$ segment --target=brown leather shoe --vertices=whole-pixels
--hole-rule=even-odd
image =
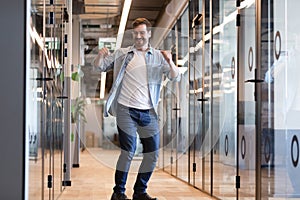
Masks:
[[[111,200],[132,200],[128,198],[125,194],[121,193],[115,193],[115,191],[112,195]]]
[[[155,198],[150,197],[147,193],[144,193],[140,194],[133,194],[133,200],[157,200],[159,199]]]

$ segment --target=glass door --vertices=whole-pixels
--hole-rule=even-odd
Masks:
[[[212,19],[212,1],[208,0],[204,0],[202,5],[202,9],[204,14],[203,23],[203,35],[202,66],[202,92],[199,100],[198,101],[202,102],[201,109],[202,107],[202,119],[201,142],[201,147],[199,153],[196,157],[201,158],[203,167],[202,170],[202,189],[208,193],[212,193],[212,130],[212,124],[213,120],[212,117],[213,83],[212,55]]]
[[[256,148],[256,121],[255,123],[256,113],[255,85],[256,87],[255,75],[256,65],[255,67],[256,55],[256,8],[255,1],[241,1],[239,8],[239,13],[238,17],[240,20],[240,25],[238,31],[238,105],[238,118],[237,153],[238,168],[237,175],[237,181],[239,189],[238,196],[239,199],[255,199],[255,177],[256,155],[255,156]]]
[[[190,47],[189,66],[189,141],[190,145],[189,154],[189,183],[196,187],[196,188],[203,189],[203,157],[201,149],[203,144],[202,139],[203,130],[202,129],[203,109],[202,107],[204,103],[202,84],[203,77],[202,74],[202,69],[203,61],[202,57],[203,51],[203,19],[202,0],[197,1],[191,1],[189,9],[189,14],[191,23],[190,28],[190,38],[189,43]]]
[[[181,79],[179,83],[177,83],[178,90],[177,95],[178,102],[177,109],[177,122],[176,120],[177,126],[177,160],[176,158],[177,165],[177,177],[182,180],[188,183],[188,150],[189,146],[188,135],[188,115],[189,111],[188,107],[189,103],[189,94],[188,96],[189,89],[188,74],[189,40],[189,9],[186,9],[177,23],[178,29],[177,27],[178,34],[177,38],[178,38],[177,60],[177,64],[181,73]]]
[[[277,167],[275,169],[274,140],[275,136],[274,125],[274,80],[270,80],[270,69],[272,69],[272,63],[274,63],[275,56],[273,55],[274,47],[274,41],[273,36],[274,32],[273,17],[274,19],[273,10],[273,1],[263,1],[261,9],[261,63],[260,77],[265,81],[261,84],[261,98],[260,96],[261,108],[260,112],[261,120],[259,126],[260,126],[261,138],[260,137],[261,145],[261,175],[260,179],[261,185],[261,195],[260,193],[262,199],[273,199],[275,191],[274,172]],[[282,16],[285,14],[281,12]]]
[[[213,1],[213,25],[213,66],[212,64],[213,72],[213,147],[213,195],[221,199],[234,199],[236,196],[235,182],[236,170],[236,159],[237,117],[237,62],[237,40],[236,19],[237,9],[235,0],[229,0],[225,1]]]
[[[63,60],[62,41],[63,26],[61,21],[62,17],[61,11],[65,6],[62,1],[57,1],[56,4],[52,1],[45,1],[43,2],[36,0],[31,1],[31,11],[29,32],[31,40],[29,45],[30,47],[30,65],[28,71],[28,82],[30,90],[28,92],[30,96],[29,101],[26,105],[26,117],[28,121],[29,144],[29,171],[28,180],[29,184],[28,193],[30,199],[57,199],[62,191],[62,180],[63,164],[62,155],[63,149],[62,145],[63,141],[63,107],[62,88],[62,80],[61,80]]]
[[[264,76],[265,85],[264,90],[266,95],[263,100],[264,106],[261,115],[265,117],[269,123],[261,124],[264,134],[262,140],[265,151],[261,158],[265,164],[263,167],[261,179],[262,185],[266,185],[269,187],[263,187],[262,192],[263,199],[270,199],[279,198],[284,199],[300,197],[300,168],[299,164],[300,150],[299,144],[300,134],[300,125],[299,121],[300,113],[300,81],[298,75],[300,72],[299,64],[300,60],[299,56],[300,50],[300,31],[299,10],[300,2],[297,0],[274,0],[265,6],[265,11],[269,14],[262,19],[268,23],[261,26],[266,28],[266,36],[268,47],[263,53],[268,57],[268,60],[262,62],[263,66],[261,71]]]
[[[171,174],[176,173],[176,147],[177,143],[176,134],[177,123],[175,119],[176,119],[177,110],[173,110],[176,106],[177,102],[177,98],[174,92],[175,82],[167,82],[163,89],[163,117],[162,116],[163,124],[163,136],[162,140],[163,146],[163,170]],[[164,50],[171,50],[172,54],[176,55],[176,40],[175,29],[171,29],[161,46]],[[173,58],[174,61],[177,60]]]

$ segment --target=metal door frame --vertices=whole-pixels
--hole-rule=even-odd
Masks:
[[[255,89],[254,87],[255,103],[255,199],[260,200],[261,198],[261,124],[260,126],[261,118],[260,114],[261,112],[261,86],[260,82],[261,72],[260,74],[261,66],[261,0],[255,0],[255,59],[255,65],[256,65],[254,78]],[[236,186],[237,190],[236,198],[239,199],[240,178],[239,171],[239,154],[237,152],[236,171],[237,169],[236,178],[237,185]],[[240,22],[237,22],[237,63],[240,63],[240,38],[241,34],[240,29]],[[240,147],[239,142],[240,137],[239,136],[239,127],[238,129],[239,124],[237,122],[237,149],[241,148]],[[238,13],[237,20],[239,19],[241,10],[240,6],[241,0],[237,0],[237,5]],[[239,102],[239,88],[237,91],[237,102]],[[237,79],[238,84],[240,77],[238,75]],[[237,108],[237,113],[239,113],[239,105]],[[238,66],[237,71],[240,70]],[[239,74],[239,72],[236,73]]]

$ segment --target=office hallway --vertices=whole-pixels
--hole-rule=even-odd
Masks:
[[[72,182],[72,186],[65,189],[58,199],[63,200],[109,200],[112,192],[114,175],[114,169],[110,166],[114,165],[118,156],[118,151],[110,150],[90,149],[81,152],[80,161],[80,168],[73,168],[71,172]],[[200,199],[207,200],[214,199],[198,190],[164,172],[160,168],[154,172],[148,186],[148,192],[151,196],[156,197],[160,200],[195,200]],[[136,175],[135,170],[137,170],[139,159],[134,159],[129,175],[127,185],[127,195],[131,198],[133,191],[133,186]]]

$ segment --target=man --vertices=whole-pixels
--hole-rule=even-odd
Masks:
[[[139,169],[134,188],[133,200],[155,200],[158,198],[153,198],[148,195],[146,191],[148,182],[151,176],[157,162],[159,146],[159,129],[157,113],[157,107],[159,98],[162,79],[162,75],[166,75],[171,80],[175,80],[179,81],[180,77],[178,68],[173,64],[171,53],[166,51],[160,51],[155,49],[150,46],[149,41],[151,34],[151,24],[146,18],[138,18],[132,23],[134,44],[132,47],[117,49],[114,53],[110,54],[107,48],[100,49],[98,54],[93,63],[100,71],[114,70],[114,82],[108,97],[103,114],[108,117],[108,113],[116,117],[121,153],[118,160],[115,173],[115,184],[111,200],[129,200],[125,193],[125,186],[131,162],[136,149],[136,141],[137,137],[136,133],[138,133],[143,147],[143,159]]]

